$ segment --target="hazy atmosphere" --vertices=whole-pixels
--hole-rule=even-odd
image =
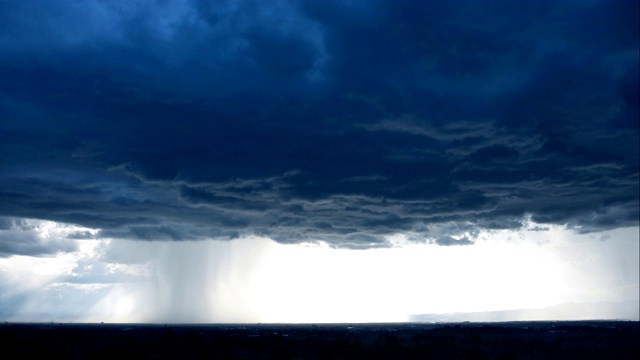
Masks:
[[[194,323],[219,322],[351,322],[639,319],[639,1],[218,1],[0,1],[0,321],[36,321]]]

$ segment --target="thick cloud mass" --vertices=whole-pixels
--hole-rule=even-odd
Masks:
[[[517,229],[527,222],[562,224],[587,232],[638,224],[638,1],[434,2],[394,1],[354,2],[200,2],[140,0],[131,2],[89,1],[76,3],[0,1],[0,216],[46,219],[102,229],[101,236],[151,240],[188,240],[206,238],[232,238],[254,234],[286,242],[323,240],[334,246],[359,248],[385,246],[384,235],[402,232],[443,245],[469,244],[479,229]],[[2,239],[0,253],[38,253],[27,238],[25,251]]]

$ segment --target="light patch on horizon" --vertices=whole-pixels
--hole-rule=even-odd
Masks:
[[[390,248],[362,250],[334,249],[322,244],[283,245],[266,238],[245,238],[228,242],[214,241],[186,242],[139,242],[124,240],[78,240],[78,251],[47,257],[16,256],[0,259],[3,318],[14,321],[27,321],[39,310],[46,310],[50,318],[62,321],[149,322],[172,323],[233,322],[382,322],[408,321],[411,315],[493,311],[541,308],[566,303],[638,301],[638,228],[620,229],[603,233],[580,235],[558,226],[547,226],[548,230],[497,231],[481,233],[473,246],[442,246],[412,242],[403,235],[389,237]],[[5,313],[11,308],[14,315]]]

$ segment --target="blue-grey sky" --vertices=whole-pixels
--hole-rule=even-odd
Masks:
[[[638,1],[233,1],[1,1],[0,11],[0,257],[44,257],[77,252],[82,240],[160,241],[229,240],[251,237],[270,238],[281,245],[320,242],[336,249],[390,248],[389,238],[401,233],[408,241],[445,246],[473,246],[486,231],[523,231],[535,223],[542,230],[558,226],[576,234],[599,234],[638,226],[639,210],[639,58]],[[71,225],[78,229],[45,242],[31,219]]]

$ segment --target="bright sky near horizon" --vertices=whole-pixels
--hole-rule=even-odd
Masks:
[[[611,317],[637,318],[640,203],[640,25],[638,0],[352,1],[337,0],[211,1],[184,0],[0,0],[0,317],[11,321],[270,322],[392,321],[466,318],[427,314],[482,312],[492,319]]]
[[[17,256],[0,259],[0,282],[5,286],[0,301],[3,305],[0,318],[10,321],[136,322],[173,323],[246,322],[314,323],[333,322],[408,322],[412,315],[544,308],[565,303],[638,302],[638,227],[587,235],[578,235],[555,225],[544,230],[530,227],[519,231],[498,231],[483,233],[472,246],[442,246],[409,241],[402,235],[389,236],[389,247],[369,250],[332,249],[323,243],[283,245],[266,238],[247,238],[228,241],[147,242],[124,240],[80,240],[77,251],[50,257]],[[51,222],[31,221],[33,230],[45,243],[72,231],[89,230]],[[554,313],[547,318],[554,320],[589,318],[590,314]],[[629,319],[627,312],[610,312],[612,318]]]

